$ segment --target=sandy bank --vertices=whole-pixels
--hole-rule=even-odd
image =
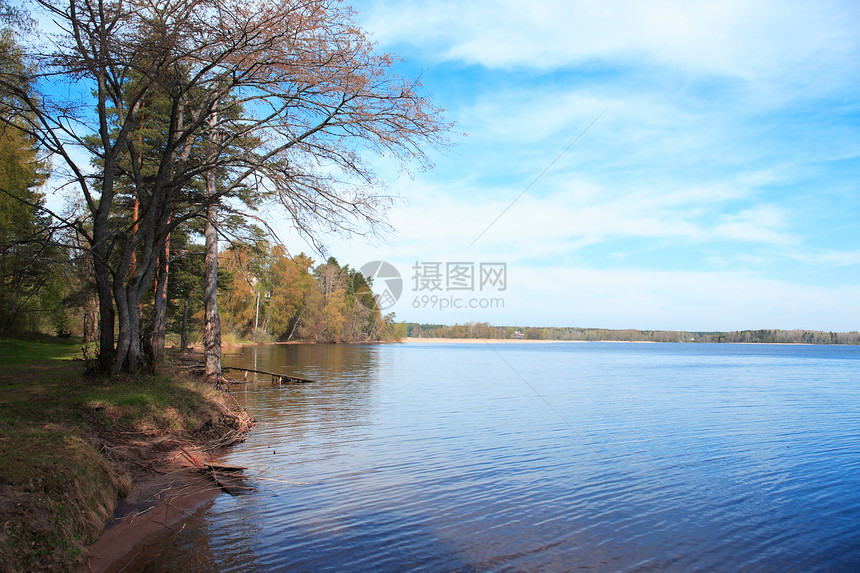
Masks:
[[[182,523],[224,491],[209,477],[201,473],[195,465],[209,461],[212,453],[244,440],[254,421],[243,410],[233,406],[226,394],[218,394],[219,398],[209,403],[209,421],[190,434],[166,432],[159,432],[136,436],[129,440],[111,440],[115,436],[106,436],[105,448],[130,474],[132,487],[130,493],[118,501],[113,517],[97,540],[85,548],[82,559],[75,568],[75,573],[113,573],[126,570],[154,544],[165,536],[180,530]],[[187,457],[194,458],[194,465]]]
[[[113,519],[97,541],[86,548],[84,560],[75,568],[74,573],[115,573],[125,570],[153,544],[168,534],[178,531],[182,523],[222,492],[212,481],[201,474],[186,461],[177,450],[165,456],[163,463],[147,478],[136,481],[132,491],[118,506]],[[200,457],[200,452],[194,452]]]

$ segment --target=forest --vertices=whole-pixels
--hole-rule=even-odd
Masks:
[[[0,335],[23,331],[52,331],[62,336],[79,333],[94,345],[93,370],[107,376],[153,370],[162,359],[168,337],[202,340],[207,378],[219,381],[222,326],[225,340],[367,341],[399,336],[392,316],[381,317],[365,277],[323,254],[326,236],[373,236],[387,231],[387,211],[393,202],[371,159],[380,155],[407,172],[414,166],[430,167],[424,149],[446,147],[450,125],[422,93],[419,80],[398,76],[393,55],[378,52],[347,6],[334,0],[240,2],[236,0],[117,1],[35,0],[33,13],[54,24],[55,33],[39,33],[31,13],[0,0]],[[318,262],[303,254],[290,256],[269,225],[273,217],[281,217],[327,260]],[[48,189],[65,202],[60,207],[45,200]]]
[[[218,293],[223,343],[296,341],[330,343],[352,343],[401,340],[406,334],[405,324],[395,322],[394,313],[382,315],[372,291],[372,283],[356,270],[340,264],[332,257],[320,264],[305,254],[290,256],[283,246],[260,241],[253,244],[237,244],[219,252]],[[85,344],[94,340],[97,303],[87,261],[64,248],[63,244],[40,241],[40,250],[27,253],[21,248],[4,250],[0,257],[0,270],[3,288],[0,294],[0,336],[24,333],[44,333],[62,337],[81,336]],[[201,280],[204,262],[202,245],[173,241],[170,254],[170,281],[167,288],[166,333],[169,344],[185,350],[201,341],[203,330],[203,292]],[[16,236],[5,216],[0,225],[3,241],[11,241]],[[19,210],[15,221],[35,226],[33,211]],[[155,296],[144,299],[141,309],[143,317],[150,316]],[[4,214],[15,213],[15,203]]]
[[[322,264],[314,265],[314,261],[306,255],[289,256],[283,246],[277,245],[269,249],[234,247],[222,254],[222,261],[219,265],[219,284],[224,285],[221,297],[222,340],[291,341],[346,343],[401,340],[406,334],[405,324],[395,322],[393,313],[382,315],[372,291],[372,283],[358,271],[346,265],[342,266],[332,257]],[[182,320],[177,320],[172,331],[182,333]],[[202,325],[198,318],[198,333]]]

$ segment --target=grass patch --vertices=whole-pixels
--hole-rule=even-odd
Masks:
[[[176,375],[128,376],[110,380],[83,377],[83,363],[71,359],[79,357],[81,345],[78,340],[37,337],[22,339],[0,339],[0,571],[45,571],[70,570],[84,547],[95,539],[112,515],[118,496],[128,494],[133,467],[122,457],[149,439],[169,438],[179,441],[190,441],[223,433],[232,421],[223,394],[204,383]]]
[[[23,338],[0,338],[0,367],[5,367],[13,365],[40,363],[46,361],[63,361],[81,357],[83,344],[79,338],[57,338],[46,335],[34,334]]]
[[[108,385],[88,386],[82,389],[76,401],[95,415],[100,421],[108,426],[122,426],[143,433],[166,431],[192,432],[207,424],[216,422],[212,419],[213,411],[207,402],[221,399],[220,393],[211,387],[189,379],[180,379],[157,375],[122,379]]]

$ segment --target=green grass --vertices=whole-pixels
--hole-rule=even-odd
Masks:
[[[220,394],[210,387],[193,380],[161,375],[128,376],[110,379],[84,377],[83,370],[80,341],[39,336],[22,339],[0,339],[0,524],[0,571],[68,570],[85,545],[93,541],[113,512],[118,494],[128,490],[129,478],[125,470],[101,456],[101,443],[121,444],[125,440],[167,434],[182,438],[216,425],[224,411],[219,405]]]
[[[119,380],[111,384],[85,387],[76,393],[75,402],[97,415],[104,424],[130,427],[141,432],[166,431],[191,431],[211,420],[205,419],[211,412],[204,398],[216,399],[218,392],[209,387],[189,380],[179,380],[164,376],[141,376]]]
[[[46,361],[61,361],[81,358],[83,345],[79,338],[67,338],[63,339],[51,337],[44,335],[32,335],[26,338],[0,338],[0,367],[7,367],[11,365],[42,363]]]
[[[0,338],[0,488],[9,505],[3,505],[1,517],[5,524],[0,545],[0,559],[10,571],[66,569],[86,544],[93,540],[112,513],[123,478],[98,452],[89,441],[91,436],[80,400],[88,392],[82,378],[83,366],[72,359],[82,356],[80,340],[31,336],[19,339]]]
[[[82,354],[79,340],[39,338],[35,340],[23,339],[0,339],[0,425],[11,425],[36,421],[75,428],[90,424],[93,417],[107,424],[118,424],[143,431],[165,429],[192,429],[201,423],[202,405],[207,399],[216,399],[218,392],[205,385],[189,380],[157,375],[123,376],[113,379],[87,378],[83,376],[83,362],[73,360]]]

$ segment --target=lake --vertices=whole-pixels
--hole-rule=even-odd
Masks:
[[[253,493],[218,497],[177,534],[165,539],[133,566],[142,571],[685,571],[860,571],[860,347],[835,346],[585,343],[531,344],[409,344],[359,346],[283,345],[249,347],[225,356],[224,363],[315,379],[317,383],[277,386],[265,381],[236,388],[235,396],[260,423],[245,442],[227,452],[220,461],[248,466]]]

